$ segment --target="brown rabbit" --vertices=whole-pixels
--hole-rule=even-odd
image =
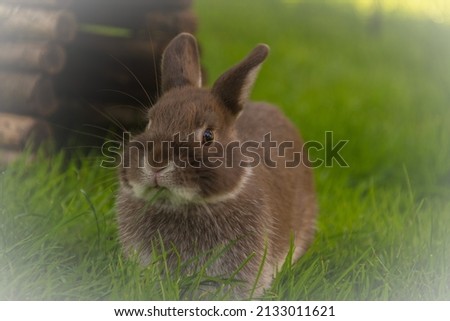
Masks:
[[[182,33],[172,40],[164,52],[162,62],[162,96],[148,112],[148,127],[124,146],[123,165],[120,170],[120,186],[117,203],[120,238],[126,254],[137,253],[143,264],[149,264],[154,243],[161,240],[166,249],[174,249],[175,254],[167,256],[168,266],[175,267],[179,259],[183,262],[220,247],[229,246],[207,270],[209,275],[221,277],[234,276],[243,282],[235,289],[237,297],[245,297],[256,283],[256,295],[262,294],[262,290],[270,285],[274,271],[283,264],[292,242],[296,248],[292,260],[297,260],[311,243],[315,230],[316,204],[312,172],[305,164],[306,154],[301,156],[302,163],[295,166],[286,166],[287,160],[292,160],[302,152],[302,141],[297,130],[276,107],[268,104],[247,102],[249,94],[261,64],[268,55],[269,49],[266,45],[259,45],[241,62],[222,75],[210,89],[201,88],[201,75],[197,42],[191,34]],[[273,145],[279,146],[283,142],[292,142],[291,148],[264,148],[263,140],[269,132]],[[234,275],[233,274],[247,258],[247,264]],[[208,258],[203,256],[198,263],[203,264]],[[258,269],[263,266],[261,275],[257,279]],[[240,148],[227,148],[231,145]]]

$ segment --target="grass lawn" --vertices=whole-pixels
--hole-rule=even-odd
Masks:
[[[319,167],[315,172],[320,211],[316,240],[305,256],[292,266],[284,266],[266,295],[266,299],[312,300],[450,300],[450,25],[436,23],[426,18],[394,11],[377,16],[356,11],[352,5],[337,5],[330,1],[215,1],[199,0],[194,4],[200,20],[198,36],[201,44],[204,64],[209,73],[210,83],[223,71],[243,57],[256,43],[265,42],[272,47],[271,55],[264,65],[253,93],[254,100],[265,100],[278,104],[301,130],[305,139],[324,142],[326,131],[333,131],[335,142],[341,138],[349,141],[341,153],[350,167]],[[117,183],[115,171],[99,168],[100,158],[94,151],[89,158],[75,157],[67,163],[62,152],[50,160],[42,158],[30,165],[19,162],[0,172],[0,299],[69,300],[174,300],[191,298],[203,275],[167,278],[160,274],[164,267],[157,264],[145,269],[122,258],[117,238],[114,199]],[[224,298],[221,293],[214,298]],[[327,157],[318,152],[316,156]]]

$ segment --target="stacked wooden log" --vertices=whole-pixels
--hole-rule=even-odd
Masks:
[[[63,46],[73,40],[77,30],[76,17],[68,11],[55,6],[56,1],[48,0],[42,1],[22,0],[2,1],[0,3],[0,163],[6,163],[15,159],[23,148],[32,141],[41,142],[50,137],[52,132],[48,123],[43,119],[55,112],[58,106],[52,81],[52,77],[62,70],[66,61],[65,51]]]
[[[0,163],[10,159],[32,141],[37,147],[49,137],[57,137],[63,145],[70,136],[72,141],[81,142],[82,137],[103,137],[109,127],[136,128],[143,122],[145,110],[158,95],[159,69],[161,55],[164,48],[174,36],[183,31],[194,33],[196,29],[196,19],[191,9],[191,0],[0,0]],[[103,128],[94,134],[90,128]],[[73,140],[73,133],[82,133]]]

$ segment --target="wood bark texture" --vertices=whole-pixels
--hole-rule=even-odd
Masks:
[[[42,7],[42,6],[47,7],[66,7],[74,2],[73,0],[0,0],[0,3],[18,4],[23,5],[37,6]]]
[[[22,114],[29,114],[46,116],[52,114],[58,107],[54,92],[53,85],[49,78],[43,75],[36,73],[28,73],[8,72],[0,71],[0,112],[4,111]]]
[[[74,15],[66,10],[58,10],[33,8],[16,5],[0,4],[0,37],[11,39],[38,39],[59,41],[64,42],[71,42],[75,36],[77,29],[77,23]]]
[[[46,140],[51,137],[51,128],[46,122],[29,116],[23,116],[5,113],[0,113],[0,146],[10,148],[19,149],[24,147],[28,144],[38,145],[42,143]]]
[[[0,42],[0,68],[11,70],[40,71],[50,74],[58,74],[63,68],[66,61],[66,53],[62,46],[54,44],[37,42]]]

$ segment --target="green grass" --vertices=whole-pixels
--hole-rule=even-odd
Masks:
[[[254,99],[275,102],[298,125],[306,139],[324,141],[325,131],[333,131],[335,139],[349,139],[342,153],[350,167],[319,167],[315,171],[320,211],[316,240],[305,256],[292,266],[285,265],[266,295],[266,299],[319,300],[450,300],[450,55],[450,26],[398,12],[383,15],[379,31],[369,29],[370,15],[360,14],[349,5],[335,5],[329,2],[305,1],[288,3],[280,1],[215,1],[198,0],[195,5],[200,19],[199,39],[211,83],[220,73],[243,57],[258,42],[268,43],[273,49],[261,72],[253,94]],[[144,300],[195,298],[195,291],[204,276],[183,277],[179,272],[168,278],[163,264],[143,268],[121,257],[115,221],[114,196],[117,184],[115,172],[99,168],[99,158],[93,153],[89,158],[75,157],[67,161],[62,153],[50,159],[42,157],[28,165],[20,161],[0,173],[0,299]]]

